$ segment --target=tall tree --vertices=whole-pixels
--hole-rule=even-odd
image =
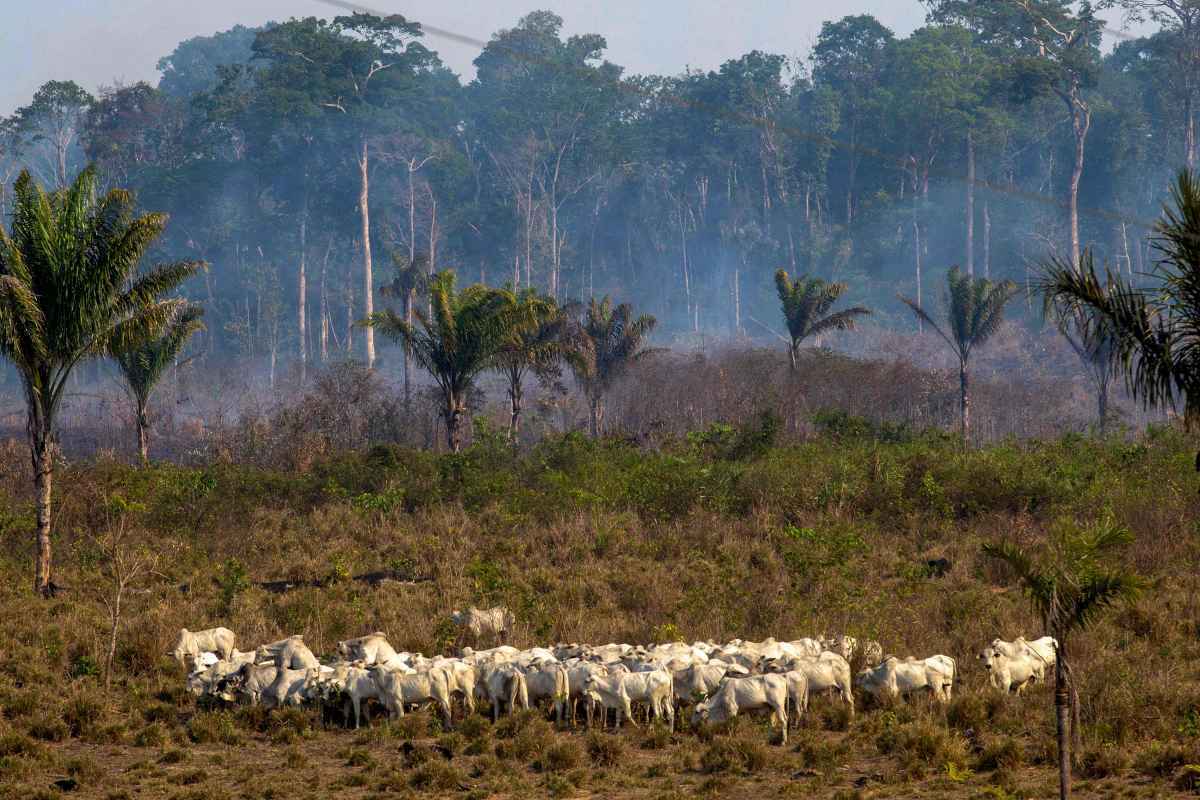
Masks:
[[[1119,603],[1133,600],[1140,591],[1141,582],[1134,574],[1111,563],[1113,554],[1133,540],[1129,531],[1105,522],[1081,529],[1074,524],[1062,523],[1045,544],[1030,551],[1008,542],[985,545],[985,553],[1007,564],[1026,593],[1048,632],[1056,641],[1054,698],[1059,759],[1060,800],[1069,799],[1071,787],[1071,739],[1068,735],[1069,710],[1074,693],[1070,644],[1074,634],[1093,625],[1105,610]]]
[[[468,414],[468,395],[478,375],[491,366],[516,321],[509,306],[500,294],[482,285],[470,286],[460,291],[456,289],[454,272],[445,271],[436,275],[429,285],[432,312],[429,316],[419,309],[415,309],[416,324],[411,324],[390,309],[378,312],[364,321],[364,325],[378,330],[410,349],[416,362],[432,376],[441,391],[448,446],[451,452],[460,452],[463,443],[462,426]]]
[[[996,284],[984,278],[974,279],[954,266],[948,271],[946,289],[943,299],[945,317],[941,324],[916,301],[904,297],[900,298],[918,318],[930,326],[949,346],[959,361],[960,391],[960,429],[964,443],[968,440],[970,427],[969,361],[974,350],[985,343],[998,331],[1003,320],[1004,308],[1017,292],[1017,286],[1009,280]]]
[[[170,366],[174,365],[192,335],[203,328],[201,307],[193,305],[182,308],[180,312],[166,327],[161,334],[128,351],[117,353],[115,359],[134,404],[137,447],[141,462],[145,465],[149,463],[149,430],[150,426],[148,413],[150,397]]]
[[[775,284],[791,340],[789,350],[791,369],[796,370],[799,349],[804,340],[836,330],[852,330],[855,325],[855,318],[871,314],[871,310],[862,306],[856,306],[829,314],[830,310],[847,289],[847,285],[843,283],[828,283],[817,277],[800,276],[793,282],[785,270],[779,269],[775,274]]]
[[[872,106],[884,64],[887,45],[894,40],[894,34],[871,15],[847,16],[838,22],[825,22],[812,53],[814,82],[832,87],[839,98],[841,110],[841,127],[846,140],[839,143],[839,155],[845,160],[845,212],[847,225],[853,221],[859,167],[864,153],[863,145],[870,125]]]
[[[39,88],[29,104],[18,109],[15,115],[21,134],[32,144],[45,146],[49,153],[52,174],[59,188],[67,186],[71,155],[77,147],[87,110],[94,101],[93,96],[73,81],[49,81]]]
[[[1050,298],[1050,313],[1057,327],[1079,359],[1096,394],[1097,404],[1098,426],[1101,433],[1106,432],[1109,415],[1109,389],[1116,372],[1116,340],[1104,317],[1095,310]],[[1083,272],[1094,275],[1095,269],[1092,250],[1085,250],[1082,257]],[[1118,287],[1110,275],[1104,286],[1105,297],[1111,298]],[[1054,269],[1059,270],[1071,267],[1060,260],[1053,260]]]
[[[1200,100],[1200,0],[1100,0],[1097,6],[1101,9],[1119,7],[1125,11],[1126,22],[1142,23],[1150,20],[1163,26],[1165,32],[1174,34],[1171,38],[1175,59],[1172,71],[1178,82],[1183,102],[1184,146],[1186,166],[1195,170],[1200,149],[1197,139],[1197,105]]]
[[[656,324],[656,319],[649,315],[634,316],[633,308],[626,302],[615,306],[607,295],[601,300],[592,299],[588,305],[575,335],[568,361],[589,402],[591,436],[596,437],[602,435],[606,395],[616,381],[630,365],[657,351],[645,347],[645,340]]]
[[[1079,272],[1058,261],[1049,262],[1044,290],[1057,303],[1110,331],[1128,386],[1135,397],[1152,406],[1174,406],[1181,401],[1186,420],[1194,422],[1200,410],[1200,353],[1194,345],[1200,336],[1200,178],[1190,171],[1181,172],[1172,188],[1172,199],[1156,226],[1155,246],[1161,257],[1156,263],[1153,285],[1138,289],[1115,275],[1099,276],[1090,259]]]
[[[16,367],[24,388],[28,417],[27,428],[35,481],[37,515],[35,589],[46,596],[56,591],[51,572],[51,500],[55,450],[55,423],[72,370],[84,360],[130,351],[158,333],[178,307],[181,301],[162,299],[199,268],[196,263],[175,263],[137,274],[138,262],[164,229],[168,218],[161,214],[134,215],[134,200],[127,191],[113,190],[97,198],[95,170],[85,169],[68,188],[49,195],[24,171],[14,186],[14,208],[9,231],[0,230],[0,353]]]
[[[420,26],[396,14],[385,18],[357,13],[328,22],[311,18],[292,21],[260,32],[254,43],[255,56],[279,64],[289,64],[304,77],[296,95],[308,108],[319,107],[337,115],[342,136],[350,143],[358,184],[359,246],[362,254],[362,294],[366,318],[372,317],[374,304],[373,251],[370,197],[372,157],[382,135],[392,135],[415,115],[405,115],[405,110],[415,110],[422,99],[421,75],[437,65],[436,56],[416,41],[422,34]],[[375,362],[374,327],[368,326],[365,332],[365,358],[369,367]]]

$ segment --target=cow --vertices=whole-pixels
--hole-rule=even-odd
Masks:
[[[867,666],[876,665],[883,661],[884,655],[882,647],[878,642],[871,640],[859,640],[853,637],[845,635],[829,637],[822,636],[820,640],[823,649],[838,654],[848,662],[854,662],[856,657],[861,657],[861,663]]]
[[[856,684],[869,694],[878,697],[885,694],[893,698],[928,689],[938,702],[949,702],[956,673],[956,663],[952,658],[942,655],[936,655],[925,659],[908,658],[903,661],[894,656],[889,657],[879,666],[862,670],[856,678]]]
[[[707,698],[715,691],[729,672],[724,664],[710,662],[702,665],[694,664],[687,668],[673,673],[673,691],[676,700],[681,703],[691,703],[700,701]]]
[[[463,696],[466,710],[470,714],[475,713],[475,694],[478,672],[476,668],[462,660],[439,657],[430,661],[430,667],[443,669],[446,673],[450,695],[459,694]],[[395,671],[398,663],[394,661],[386,665]],[[409,671],[401,668],[400,672]]]
[[[791,706],[795,711],[795,716],[788,718],[798,723],[802,715],[806,713],[808,708],[809,686],[807,675],[803,670],[793,670],[782,674],[787,683],[788,699]]]
[[[216,695],[222,699],[232,703],[240,696],[252,705],[258,705],[261,701],[264,693],[274,682],[278,671],[273,663],[261,664],[245,663],[237,670],[229,674],[218,683]]]
[[[528,688],[523,673],[513,664],[506,663],[495,665],[485,666],[475,687],[492,706],[493,723],[497,721],[506,703],[510,713],[519,708],[530,708]]]
[[[277,666],[274,681],[261,692],[261,703],[268,708],[276,708],[288,705],[301,705],[308,697],[306,690],[315,684],[314,676],[320,671],[316,668],[312,669],[306,668],[295,669]]]
[[[391,719],[403,717],[406,705],[433,703],[437,705],[442,714],[446,727],[450,726],[452,721],[450,705],[450,696],[446,671],[436,667],[424,673],[410,674],[401,674],[376,664],[369,667],[369,673],[377,685],[380,698],[387,709]]]
[[[770,674],[727,679],[709,699],[696,705],[692,717],[692,725],[697,726],[710,723],[719,724],[735,717],[740,713],[762,709],[769,709],[772,715],[772,721],[778,721],[781,727],[782,743],[786,745],[788,733],[787,705],[789,697],[787,680],[783,675]]]
[[[1046,664],[1042,658],[1030,649],[1024,647],[1008,648],[1000,648],[993,644],[982,651],[978,656],[988,674],[990,685],[1006,693],[1013,691],[1019,695],[1030,684],[1037,681],[1044,681]]]
[[[849,663],[838,654],[826,651],[815,657],[806,657],[780,660],[767,663],[764,667],[764,672],[783,674],[793,671],[803,672],[807,678],[809,695],[824,693],[831,693],[840,697],[853,716],[855,708],[852,687],[852,677]]]
[[[476,643],[486,640],[501,643],[507,640],[515,621],[514,616],[504,607],[499,606],[482,610],[472,607],[464,611],[454,610],[450,616],[452,622],[460,631],[460,636]]]
[[[564,721],[570,696],[569,678],[567,669],[560,663],[554,662],[526,666],[522,668],[527,688],[530,705],[537,705],[540,700],[548,700],[553,707],[557,724],[561,726]]]
[[[338,642],[337,647],[338,654],[347,661],[361,661],[367,665],[378,663],[387,664],[394,661],[402,660],[387,640],[385,634],[381,632],[375,632],[362,637]]]
[[[322,675],[319,671],[309,670],[307,694],[319,696],[323,701],[328,701],[338,694],[345,694],[346,702],[353,709],[355,730],[360,727],[362,702],[371,699],[382,700],[379,685],[369,671],[358,664],[343,664],[334,667],[332,673]]]
[[[201,653],[209,652],[218,654],[221,660],[230,661],[235,649],[236,634],[223,626],[199,631],[190,631],[185,628],[180,630],[175,646],[170,654],[184,667],[188,667],[187,661],[189,657],[194,663]]]
[[[320,667],[319,662],[304,642],[301,635],[293,635],[279,641],[260,646],[256,652],[256,660],[260,662],[265,661],[274,661],[275,665],[282,669],[302,670]]]
[[[651,713],[656,718],[666,718],[670,729],[674,729],[673,677],[670,671],[662,667],[648,670],[633,672],[620,677],[625,687],[625,692],[631,701],[645,703],[647,708],[647,722]]]
[[[632,714],[631,699],[625,687],[624,679],[629,673],[622,672],[605,674],[598,672],[593,672],[586,677],[585,689],[588,699],[602,710],[602,729],[607,721],[607,709],[615,709],[615,727],[620,728],[623,717],[628,718],[634,726],[639,727]]]

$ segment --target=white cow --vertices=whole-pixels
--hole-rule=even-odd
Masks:
[[[835,694],[845,702],[852,716],[855,710],[852,689],[852,677],[849,663],[838,654],[826,651],[815,657],[808,657],[778,660],[767,664],[764,670],[772,673],[783,674],[793,671],[803,672],[807,678],[809,695],[827,693]]]
[[[788,680],[782,675],[770,674],[727,679],[711,698],[695,707],[692,717],[693,725],[712,723],[718,724],[736,717],[739,713],[768,708],[772,715],[772,720],[780,723],[783,744],[787,743],[788,725],[787,707],[788,701]]]
[[[504,607],[499,606],[488,609],[478,609],[471,607],[464,611],[454,610],[451,614],[451,620],[460,630],[462,634],[473,642],[487,640],[502,642],[506,640],[515,622],[513,615]]]
[[[621,672],[605,674],[597,672],[590,673],[586,679],[585,688],[588,698],[602,710],[602,729],[607,721],[607,709],[616,709],[615,726],[620,729],[623,717],[628,718],[634,726],[639,727],[632,714],[631,699],[625,687],[624,678],[631,673]]]
[[[1023,647],[1009,648],[998,648],[995,643],[982,651],[978,657],[987,671],[990,685],[1006,693],[1014,690],[1018,695],[1030,684],[1037,681],[1044,681],[1046,664],[1041,657],[1029,649]]]
[[[858,674],[856,682],[863,690],[876,697],[885,694],[896,697],[928,689],[939,702],[949,702],[956,673],[956,664],[952,658],[941,654],[924,659],[909,658],[903,661],[893,655],[877,667],[864,669]]]
[[[618,678],[623,682],[625,692],[631,701],[645,703],[650,714],[657,718],[666,717],[670,729],[674,730],[673,678],[671,672],[664,668],[660,667],[654,669],[629,673]]]
[[[570,695],[569,675],[567,669],[560,663],[554,662],[530,665],[522,668],[527,688],[529,704],[536,706],[540,700],[547,700],[552,704],[557,724],[562,725],[566,713]]]
[[[338,642],[337,649],[340,656],[348,661],[356,661],[360,660],[367,665],[378,663],[387,663],[402,660],[387,640],[385,634],[381,632],[375,632],[362,637]]]
[[[190,631],[185,628],[180,630],[176,643],[171,654],[186,669],[188,657],[194,661],[204,652],[216,653],[223,660],[229,661],[235,649],[236,635],[229,629],[221,627],[198,631]]]
[[[447,673],[448,687],[451,694],[461,694],[464,699],[464,704],[469,714],[473,714],[475,710],[475,695],[478,673],[477,668],[460,659],[437,657],[430,662],[430,667],[443,669]],[[388,662],[387,667],[395,669],[394,662]]]
[[[275,665],[282,669],[300,670],[320,667],[319,662],[304,642],[302,635],[293,635],[284,639],[259,647],[256,652],[256,660],[260,662],[265,661],[274,661]]]
[[[673,689],[675,697],[680,703],[692,703],[705,699],[715,692],[728,672],[727,667],[721,663],[710,662],[702,665],[694,664],[686,669],[673,672]]]
[[[392,719],[403,717],[406,705],[434,703],[439,707],[447,728],[451,723],[450,696],[446,671],[435,667],[427,672],[414,674],[401,674],[376,664],[369,668],[370,675],[377,685],[380,696]]]
[[[322,700],[328,701],[338,694],[344,694],[354,713],[354,729],[360,728],[362,702],[371,699],[383,701],[379,686],[369,671],[358,664],[344,664],[335,665],[331,673],[322,676],[319,671],[309,670],[308,680],[310,685],[306,687],[306,693],[319,695]]]
[[[797,724],[801,716],[807,712],[809,695],[809,685],[807,674],[800,670],[793,670],[782,674],[787,683],[788,699],[796,715],[792,718]]]
[[[250,705],[258,705],[267,689],[276,681],[277,669],[273,663],[260,664],[246,663],[219,681],[217,688],[217,696],[229,702],[233,702],[239,697],[244,698]]]
[[[505,705],[512,713],[518,708],[530,708],[528,687],[524,675],[517,666],[509,663],[484,666],[475,688],[492,706],[493,723],[497,721]]]
[[[884,655],[882,647],[877,641],[869,640],[860,640],[847,635],[829,637],[822,636],[820,640],[823,649],[836,653],[849,662],[854,660],[855,656],[861,654],[862,662],[867,665],[874,665],[882,662]]]
[[[277,666],[274,681],[261,692],[261,703],[268,708],[276,708],[288,705],[301,705],[307,697],[306,689],[314,683],[313,676],[318,670],[305,668],[299,669],[294,669]]]

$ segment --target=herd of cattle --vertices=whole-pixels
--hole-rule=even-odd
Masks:
[[[475,713],[476,701],[490,705],[493,721],[505,712],[547,704],[559,725],[574,721],[581,706],[589,727],[597,710],[603,726],[612,710],[618,727],[625,718],[635,725],[634,703],[673,728],[677,709],[690,704],[692,725],[722,722],[747,711],[768,711],[786,743],[789,724],[807,711],[810,695],[828,693],[854,713],[854,687],[875,698],[929,692],[938,702],[948,702],[957,676],[956,660],[941,654],[922,659],[885,656],[879,643],[843,636],[783,641],[678,642],[648,646],[563,644],[522,650],[502,644],[482,651],[464,647],[459,657],[425,657],[419,653],[397,652],[380,632],[338,643],[336,656],[322,664],[298,634],[245,652],[236,649],[236,635],[226,627],[194,632],[182,630],[172,655],[188,670],[188,688],[195,696],[219,702],[261,704],[267,707],[313,704],[340,710],[348,724],[352,712],[356,729],[361,723],[365,703],[374,699],[395,719],[414,706],[436,705],[448,727],[452,724],[453,699],[459,697],[467,714]],[[1045,680],[1046,670],[1055,663],[1056,641],[1047,636],[1037,640],[994,641],[978,655],[993,688],[1019,694],[1028,684]],[[511,625],[511,614],[499,608],[455,613],[454,622],[476,643],[488,637],[502,639]],[[866,664],[852,680],[851,662]]]

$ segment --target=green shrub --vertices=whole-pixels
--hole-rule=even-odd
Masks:
[[[564,772],[578,767],[582,760],[583,754],[579,745],[572,739],[567,739],[547,746],[535,766],[539,771],[554,772]]]
[[[441,791],[460,790],[464,788],[465,778],[461,771],[452,764],[441,760],[430,760],[413,772],[409,779],[409,783],[413,788],[421,790],[434,790]]]
[[[1012,770],[1021,766],[1024,760],[1023,748],[1021,742],[1015,737],[1003,735],[989,738],[986,742],[976,761],[976,769],[989,771],[1004,770]]]
[[[1172,776],[1180,766],[1196,761],[1191,752],[1182,746],[1174,743],[1167,743],[1155,741],[1141,751],[1134,760],[1134,766],[1139,772],[1153,777],[1164,778]]]
[[[586,737],[586,749],[594,765],[602,767],[612,767],[621,763],[625,750],[624,742],[620,737],[614,734],[607,734],[597,731],[593,731]]]
[[[1119,776],[1129,768],[1131,759],[1125,749],[1111,745],[1102,745],[1085,749],[1079,756],[1079,768],[1081,776],[1091,779],[1098,779]]]
[[[222,712],[198,712],[188,721],[186,728],[189,736],[192,741],[199,744],[210,743],[217,743],[231,745],[240,743],[241,736],[235,725],[234,717],[228,713]]]
[[[747,774],[758,773],[768,762],[769,758],[765,747],[756,740],[742,737],[736,738],[721,737],[714,740],[705,750],[700,757],[700,769],[706,773],[741,772]]]

